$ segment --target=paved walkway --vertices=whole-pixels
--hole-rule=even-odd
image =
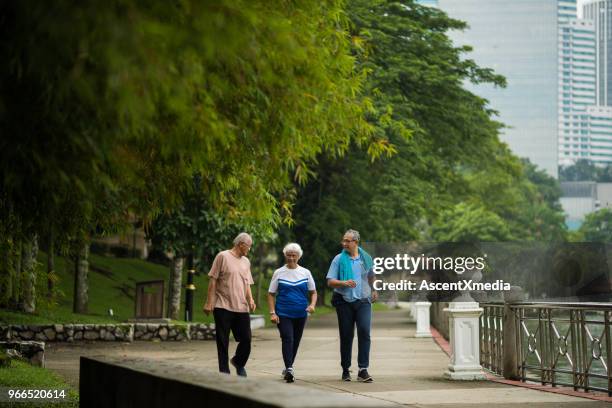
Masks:
[[[414,339],[415,326],[407,319],[407,310],[374,313],[370,373],[376,381],[370,384],[340,381],[339,346],[335,314],[321,316],[309,322],[306,328],[295,366],[297,380],[295,384],[285,384],[279,377],[283,367],[280,349],[280,339],[276,329],[265,329],[254,331],[253,349],[247,368],[249,377],[266,378],[276,381],[283,387],[309,387],[335,392],[345,392],[379,400],[382,405],[395,404],[399,406],[442,407],[506,406],[516,408],[516,404],[527,404],[534,407],[568,407],[575,406],[589,408],[610,405],[604,402],[550,393],[486,381],[468,382],[447,381],[442,377],[449,360],[432,339]],[[85,345],[55,344],[50,343],[46,353],[47,367],[57,372],[74,385],[78,385],[78,358],[82,355],[104,355],[163,359],[213,370],[217,369],[215,342],[209,341],[193,341],[189,342],[174,342],[96,343]],[[356,358],[356,343],[354,349],[354,362]]]

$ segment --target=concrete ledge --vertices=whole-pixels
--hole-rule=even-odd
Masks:
[[[294,384],[286,384],[280,379],[276,381],[236,377],[211,372],[207,370],[183,364],[161,360],[123,359],[104,357],[91,358],[81,357],[79,389],[81,406],[96,408],[119,407],[176,408],[183,407],[206,406],[255,408],[264,407],[318,408],[345,407],[358,408],[399,406],[383,400],[353,394],[328,392],[304,388]]]

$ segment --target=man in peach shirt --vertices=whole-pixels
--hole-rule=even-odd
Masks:
[[[202,310],[207,314],[213,313],[215,323],[219,370],[220,372],[229,374],[228,353],[230,329],[238,344],[234,357],[229,361],[235,368],[239,376],[247,377],[245,368],[251,349],[250,312],[254,311],[256,307],[251,291],[250,285],[254,283],[250,268],[250,262],[246,256],[249,252],[253,241],[249,234],[242,232],[234,240],[232,249],[220,252],[215,258],[209,274],[209,282],[207,299]]]

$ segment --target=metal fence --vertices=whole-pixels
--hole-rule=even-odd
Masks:
[[[503,362],[508,359],[513,359],[511,367],[522,381],[534,381],[554,386],[563,385],[586,391],[596,390],[606,392],[612,396],[612,377],[610,369],[612,363],[611,336],[612,304],[606,303],[514,303],[508,305],[487,303],[481,305],[484,310],[480,320],[481,338],[480,349],[482,366],[490,371],[508,377],[503,368],[509,366]],[[513,325],[514,336],[504,338],[508,344],[504,344],[503,321]]]
[[[480,363],[483,367],[496,374],[503,375],[503,322],[504,304],[480,304],[483,309],[483,313],[480,318]]]

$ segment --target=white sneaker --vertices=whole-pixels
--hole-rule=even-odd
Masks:
[[[284,379],[287,383],[291,383],[294,382],[295,378],[294,375],[294,371],[292,367],[289,368],[285,370]]]

